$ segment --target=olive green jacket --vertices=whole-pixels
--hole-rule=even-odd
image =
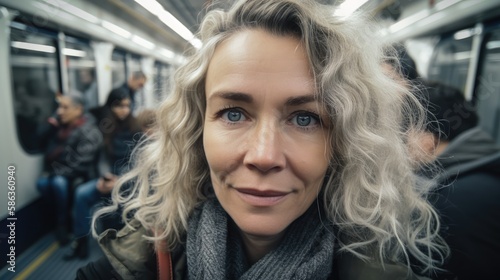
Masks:
[[[110,229],[102,233],[98,241],[109,263],[112,267],[114,279],[157,279],[158,271],[157,257],[156,257],[152,243],[142,237],[148,232],[136,221],[132,221],[133,228],[126,227],[118,232],[114,229]],[[352,280],[380,280],[419,279],[403,266],[392,264],[385,264],[385,269],[378,265],[367,263],[349,254],[336,254],[333,266],[333,271],[331,279]],[[169,253],[172,259],[170,269],[171,275],[169,279],[179,280],[180,279],[187,279],[187,263],[185,251],[182,247]],[[96,265],[92,268],[90,263],[87,267],[83,268],[78,272],[77,279],[110,279],[100,274],[106,269],[101,266]]]

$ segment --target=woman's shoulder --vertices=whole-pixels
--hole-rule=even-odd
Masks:
[[[155,255],[152,243],[144,238],[148,231],[140,225],[140,223],[134,220],[130,225],[118,231],[114,229],[109,229],[103,232],[98,238],[98,242],[105,256],[97,261],[90,263],[84,267],[80,268],[77,275],[77,279],[156,279],[155,259]]]

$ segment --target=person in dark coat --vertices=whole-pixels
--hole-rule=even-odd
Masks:
[[[50,117],[46,126],[42,127],[39,132],[42,147],[45,151],[44,160],[44,171],[42,176],[38,180],[36,186],[46,200],[52,201],[56,204],[57,216],[57,227],[56,234],[58,239],[61,244],[67,243],[67,229],[70,188],[72,183],[78,178],[84,180],[89,178],[91,171],[91,165],[96,156],[97,151],[102,142],[102,138],[101,134],[94,123],[93,117],[84,114],[84,103],[83,98],[80,93],[72,92],[58,97],[58,108],[56,112],[56,117]]]
[[[466,101],[460,90],[435,82],[425,82],[425,88],[420,93],[428,105],[429,112],[428,123],[428,132],[421,136],[422,147],[428,150],[429,158],[434,159],[443,171],[439,176],[441,186],[437,191],[434,203],[442,218],[442,229],[443,235],[451,250],[451,255],[444,268],[449,271],[439,275],[440,279],[498,279],[497,267],[500,263],[500,150],[489,135],[478,126],[478,117],[472,104]]]

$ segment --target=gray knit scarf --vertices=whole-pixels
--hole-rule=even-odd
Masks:
[[[326,227],[321,220],[316,202],[305,213],[290,225],[280,245],[250,267],[247,262],[243,243],[234,223],[216,199],[209,199],[190,217],[189,221],[186,248],[189,280],[240,279],[328,279],[331,273],[333,261],[334,235],[331,227]]]

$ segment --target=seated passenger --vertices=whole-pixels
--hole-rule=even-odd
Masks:
[[[478,117],[472,105],[464,99],[463,93],[454,88],[435,82],[426,82],[426,88],[420,94],[428,104],[430,113],[428,131],[419,136],[421,147],[427,151],[427,156],[420,159],[426,161],[435,160],[442,167],[444,172],[440,176],[442,187],[438,189],[435,205],[442,218],[442,228],[443,236],[451,249],[451,255],[445,267],[450,272],[440,275],[440,279],[498,279],[499,274],[497,269],[500,264],[500,148],[496,146],[491,137],[478,126]]]
[[[98,108],[92,111],[96,117],[104,138],[104,144],[100,152],[98,167],[99,167],[99,178],[92,180],[81,185],[76,189],[74,197],[74,209],[73,230],[75,239],[68,254],[63,257],[67,260],[72,259],[76,257],[83,258],[87,257],[88,252],[87,243],[87,237],[90,230],[90,223],[91,211],[94,206],[100,202],[105,202],[110,196],[112,190],[116,183],[117,179],[128,167],[130,154],[140,135],[134,135],[140,131],[136,120],[131,114],[131,102],[127,91],[119,88],[111,91],[104,106]]]
[[[96,215],[112,213],[121,205],[127,226],[120,231],[107,230],[99,239],[107,257],[82,268],[77,275],[77,279],[106,279],[114,277],[156,279],[416,279],[409,260],[411,256],[425,268],[432,269],[446,248],[437,234],[438,228],[437,214],[426,200],[428,181],[424,182],[413,172],[401,125],[409,109],[420,105],[409,91],[382,71],[383,46],[370,22],[360,21],[358,17],[343,19],[333,16],[334,10],[310,0],[247,0],[236,2],[228,12],[218,10],[210,11],[203,20],[199,37],[202,42],[175,75],[175,90],[158,109],[157,127],[150,142],[141,147],[134,169],[122,176],[113,193],[113,205],[99,210]],[[119,191],[123,182],[132,182],[133,186],[126,194]]]
[[[91,165],[96,156],[97,151],[102,142],[102,138],[101,134],[94,123],[94,119],[90,116],[84,115],[83,99],[81,94],[73,92],[58,97],[58,102],[57,117],[49,117],[47,125],[41,127],[40,131],[41,147],[45,150],[44,163],[44,172],[37,182],[37,188],[45,199],[50,201],[56,205],[57,226],[56,235],[59,242],[63,244],[68,243],[67,229],[70,188],[74,180],[78,178],[88,180],[89,174],[91,170]]]

